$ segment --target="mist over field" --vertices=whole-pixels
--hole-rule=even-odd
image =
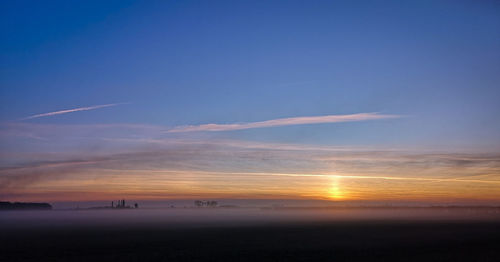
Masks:
[[[214,261],[403,261],[497,261],[500,238],[500,208],[380,208],[168,208],[113,210],[5,211],[0,213],[0,261],[38,261],[42,260],[65,261]]]
[[[61,210],[39,211],[7,211],[0,213],[0,228],[6,229],[47,227],[52,228],[70,228],[76,226],[137,227],[182,228],[253,226],[259,225],[304,223],[303,224],[332,222],[353,221],[365,222],[376,221],[442,221],[446,222],[461,221],[500,221],[500,208],[494,207],[475,208],[468,207],[404,208],[381,207],[373,208],[368,207],[360,208],[338,207],[340,208],[172,208],[105,210]]]

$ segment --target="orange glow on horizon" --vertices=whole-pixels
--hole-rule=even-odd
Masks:
[[[335,177],[332,179],[332,183],[328,191],[328,197],[334,200],[341,200],[346,199],[346,194],[342,189],[340,183],[340,179],[339,177]]]
[[[379,200],[390,201],[451,201],[459,199],[494,201],[500,199],[499,181],[491,180],[413,177],[407,176],[392,177],[387,175],[321,174],[252,173],[232,173],[197,171],[159,170],[106,170],[98,169],[71,177],[63,178],[56,178],[18,188],[11,188],[2,194],[12,194],[9,200],[20,201],[85,201],[121,198],[150,200],[161,199],[221,198],[290,199],[310,199],[340,201],[360,200],[375,201]]]

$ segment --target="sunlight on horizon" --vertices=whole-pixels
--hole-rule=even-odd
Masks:
[[[339,200],[343,200],[347,198],[346,193],[341,186],[340,179],[342,179],[338,177],[334,177],[333,176],[331,185],[328,191],[328,196],[330,199]]]

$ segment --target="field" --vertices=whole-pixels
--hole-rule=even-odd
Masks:
[[[5,212],[0,214],[1,244],[0,260],[5,261],[500,261],[500,215],[497,209],[477,210],[418,210],[413,209],[397,210],[252,210],[172,210],[89,211],[40,211],[37,219],[33,217],[33,212]]]

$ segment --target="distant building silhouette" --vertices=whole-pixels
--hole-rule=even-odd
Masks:
[[[217,201],[203,201],[197,200],[195,201],[194,202],[195,206],[200,207],[205,207],[203,206],[210,207],[217,207],[218,203]]]
[[[131,208],[131,207],[126,205],[126,203],[124,199],[120,200],[119,201],[118,199],[117,204],[116,206],[113,206],[113,201],[112,204],[112,208],[123,209],[127,208]]]
[[[138,204],[136,202],[132,207],[128,205],[126,205],[126,201],[124,199],[116,201],[116,203],[115,205],[115,201],[111,201],[111,206],[101,206],[86,208],[89,209],[125,209],[138,208]]]

